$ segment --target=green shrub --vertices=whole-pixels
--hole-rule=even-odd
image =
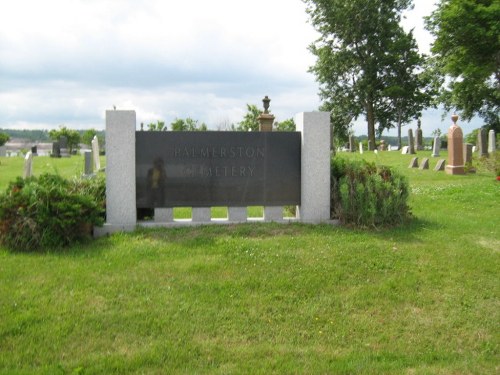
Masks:
[[[63,247],[90,236],[94,225],[102,225],[104,220],[104,179],[72,180],[67,180],[57,175],[49,174],[43,174],[39,178],[33,177],[26,179],[19,178],[15,181],[10,183],[5,193],[0,195],[0,241],[9,248],[20,251],[30,251],[48,248],[55,249]]]
[[[410,214],[409,208],[407,203],[409,192],[407,179],[389,167],[379,167],[365,161],[350,161],[337,156],[332,159],[331,166],[331,217],[339,219],[344,224],[364,227],[369,226],[379,226],[394,225],[402,222],[409,218]]]

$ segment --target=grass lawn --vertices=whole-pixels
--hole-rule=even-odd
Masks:
[[[500,372],[500,283],[500,184],[492,173],[480,170],[474,175],[452,176],[432,171],[436,160],[431,158],[431,170],[424,171],[407,168],[411,157],[394,152],[345,155],[354,158],[364,158],[395,167],[409,177],[412,192],[410,203],[414,217],[411,223],[392,229],[355,230],[325,225],[307,225],[251,224],[148,230],[116,235],[73,247],[63,253],[17,254],[0,248],[0,374],[158,374],[162,373],[197,374],[291,374],[496,374]],[[5,188],[4,173],[16,174],[3,164],[9,158],[0,158],[0,188]],[[428,156],[431,152],[419,152],[419,158]]]

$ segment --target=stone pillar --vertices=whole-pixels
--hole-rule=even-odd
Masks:
[[[328,112],[305,112],[295,115],[296,130],[302,132],[301,171],[301,205],[298,207],[297,214],[301,222],[318,223],[330,220],[330,116]]]
[[[478,156],[481,157],[486,157],[488,156],[487,147],[487,138],[486,129],[482,128],[478,129],[477,140]]]
[[[106,110],[106,155],[107,159],[106,174],[106,204],[107,224],[117,227],[123,227],[115,229],[128,229],[135,226],[137,221],[136,206],[135,138],[136,124],[136,111]]]
[[[495,153],[496,151],[496,137],[494,129],[489,131],[488,144],[488,152],[491,153]]]
[[[433,146],[432,157],[438,157],[440,156],[440,152],[441,140],[439,136],[435,136],[434,139]]]
[[[28,151],[25,157],[24,168],[24,172],[23,176],[24,178],[28,178],[32,176],[32,167],[33,155],[31,151]]]
[[[99,171],[101,169],[100,162],[100,158],[99,154],[100,152],[98,139],[96,134],[91,141],[94,169],[95,171]]]
[[[269,104],[271,100],[270,100],[267,95],[263,100],[264,108],[264,112],[260,114],[258,118],[259,124],[259,131],[272,131],[272,127],[274,122],[275,116],[269,113],[268,108],[269,110]]]
[[[423,137],[421,127],[421,120],[419,119],[417,123],[416,138],[416,148],[419,152],[420,151],[424,149],[423,144]]]
[[[360,154],[363,154],[363,146],[362,142],[359,142],[359,150]]]
[[[415,149],[413,134],[413,133],[412,129],[409,129],[408,132],[408,154],[416,154]]]
[[[447,174],[458,175],[465,174],[464,166],[463,147],[463,134],[462,130],[456,123],[458,119],[458,115],[453,115],[452,118],[453,123],[448,132],[448,163],[446,166],[445,170]]]

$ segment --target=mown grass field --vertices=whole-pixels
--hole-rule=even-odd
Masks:
[[[479,169],[475,175],[449,176],[441,172],[407,169],[411,157],[394,152],[345,155],[354,158],[364,158],[395,167],[408,176],[412,192],[410,202],[414,218],[411,222],[396,228],[360,230],[329,226],[261,224],[146,230],[104,238],[73,247],[62,253],[16,254],[0,248],[0,374],[177,374],[291,374],[496,374],[500,372],[500,298],[499,278],[500,262],[500,185],[493,173]],[[14,174],[1,158],[0,187],[4,189],[4,173]],[[419,152],[420,159],[431,152]]]

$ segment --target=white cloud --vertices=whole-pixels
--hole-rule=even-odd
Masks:
[[[306,48],[317,36],[308,20],[302,0],[255,0],[251,2],[228,0],[186,0],[180,1],[150,0],[17,0],[3,3],[0,18],[0,127],[53,128],[63,124],[76,128],[104,128],[104,110],[116,105],[118,109],[136,109],[139,124],[161,119],[169,123],[176,117],[193,117],[214,127],[240,121],[246,110],[246,103],[260,105],[264,94],[272,98],[271,108],[279,121],[291,117],[297,112],[313,110],[319,106],[318,87],[313,75],[306,72],[315,60]],[[408,27],[416,27],[415,34],[421,45],[429,44],[429,35],[422,30],[421,16],[430,12],[432,0],[419,0],[411,17],[406,20]]]

